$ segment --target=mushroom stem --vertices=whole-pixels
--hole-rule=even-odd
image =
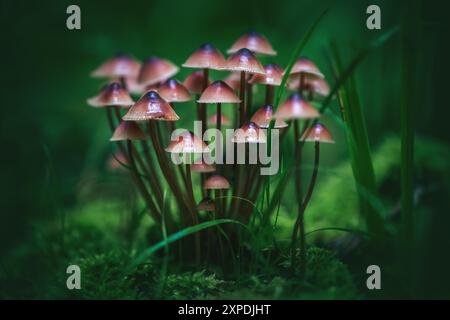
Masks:
[[[297,194],[298,208],[302,207],[301,206],[302,198],[301,175],[301,161],[300,138],[300,127],[299,120],[295,119],[293,124],[294,126],[294,136],[295,146],[294,150],[295,164],[294,179],[296,194]]]
[[[127,140],[127,147],[128,155],[131,167],[133,172],[133,176],[137,186],[141,193],[147,205],[150,210],[150,214],[155,221],[160,224],[161,222],[161,218],[159,214],[156,206],[153,202],[153,200],[147,190],[138,172],[134,156],[134,148],[131,140]]]
[[[320,146],[320,142],[316,140],[315,145],[315,152],[314,167],[305,198],[300,206],[296,222],[295,223],[292,235],[291,252],[291,267],[294,271],[296,260],[296,247],[298,231],[300,231],[300,276],[304,279],[306,272],[306,252],[305,233],[304,216],[305,210],[311,198],[314,188],[318,173],[319,163]]]
[[[216,118],[217,116],[216,121],[216,127],[218,131],[221,131],[221,103],[217,103],[217,111]]]
[[[246,111],[245,116],[247,116],[247,114],[251,114],[252,110],[253,98],[253,86],[251,83],[247,83],[246,86],[247,92]],[[245,117],[244,122],[245,122],[249,119],[247,119]]]
[[[186,178],[188,190],[189,197],[190,197],[193,204],[195,205],[195,200],[193,191],[192,184],[191,170],[190,163],[186,163]],[[199,264],[200,262],[200,234],[198,231],[195,235],[195,253],[196,263]],[[193,225],[197,225],[200,223],[199,222],[196,210],[194,208],[192,216],[193,221]]]
[[[272,105],[273,103],[274,90],[274,86],[270,85],[266,85],[266,89],[265,102],[266,105]]]
[[[192,215],[194,214],[192,209],[195,204],[192,206],[186,204],[184,196],[179,187],[172,170],[168,165],[164,152],[160,143],[158,140],[157,124],[153,121],[151,119],[148,123],[148,130],[153,144],[156,151],[157,158],[162,172],[168,183],[180,207],[183,208]],[[187,223],[187,217],[184,217]],[[189,204],[189,198],[187,202]]]
[[[113,117],[112,111],[113,107],[112,106],[108,106],[106,107],[108,123],[112,132],[114,132],[115,128]]]
[[[201,104],[201,110],[202,120],[201,118],[202,126],[202,139],[207,127],[207,115],[206,104]],[[208,87],[209,77],[209,69],[205,68],[204,70],[203,68],[203,91]]]
[[[142,147],[144,152],[144,156],[147,163],[147,166],[149,170],[148,176],[148,180],[152,189],[155,193],[159,203],[163,204],[163,194],[159,183],[158,182],[157,173],[154,166],[153,160],[150,153],[149,145],[148,145],[147,141],[142,141]]]
[[[245,112],[246,114],[245,107],[245,93],[246,85],[245,81],[246,77],[245,71],[241,71],[240,78],[240,100],[241,100],[239,109],[240,115],[240,126],[242,126],[244,124],[245,120]]]

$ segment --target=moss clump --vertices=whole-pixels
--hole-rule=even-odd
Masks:
[[[216,278],[214,274],[207,275],[204,270],[200,272],[177,274],[169,275],[166,280],[162,297],[166,299],[204,299],[219,295],[225,290],[225,281]]]

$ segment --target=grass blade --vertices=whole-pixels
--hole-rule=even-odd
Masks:
[[[168,237],[162,241],[159,242],[149,248],[145,250],[133,260],[128,269],[128,272],[132,270],[142,263],[157,251],[173,242],[192,234],[211,227],[227,223],[237,224],[246,228],[246,226],[240,222],[235,220],[229,219],[216,219],[216,220],[204,222],[200,224],[194,226],[188,227],[173,234]]]
[[[342,118],[345,124],[345,129],[351,164],[354,179],[356,184],[363,188],[357,188],[361,215],[364,219],[366,227],[369,233],[376,234],[382,234],[384,230],[383,219],[377,210],[368,199],[361,191],[362,189],[375,197],[377,193],[375,177],[366,125],[361,106],[360,100],[353,75],[349,75],[349,80],[338,93],[340,107],[342,114]],[[332,50],[335,62],[336,76],[342,75],[342,62],[337,45],[332,43]]]

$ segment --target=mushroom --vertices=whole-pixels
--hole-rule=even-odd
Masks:
[[[242,125],[246,120],[245,92],[246,88],[246,73],[255,74],[265,74],[265,70],[261,64],[250,50],[245,48],[242,48],[237,51],[227,59],[226,69],[232,71],[239,71],[241,76],[240,77],[240,99],[241,99],[239,111],[240,113],[240,119],[239,123]]]
[[[213,200],[209,197],[206,197],[202,199],[197,206],[197,210],[201,211],[214,212],[215,210],[215,205]]]
[[[136,123],[132,121],[121,121],[120,123],[115,130],[111,138],[110,137],[110,141],[116,141],[137,140],[145,140],[146,138],[144,133]]]
[[[179,71],[178,67],[168,60],[159,58],[159,57],[152,56],[147,59],[142,66],[139,75],[138,79],[141,84],[146,86],[150,86],[155,85],[168,79],[175,75]]]
[[[179,117],[170,105],[170,104],[160,97],[158,93],[154,91],[148,91],[130,108],[123,118],[124,120],[129,121],[143,121],[154,120],[171,121],[175,121],[179,120]]]
[[[249,82],[250,83],[262,84],[266,85],[266,93],[265,104],[273,104],[274,86],[280,86],[282,82],[283,74],[283,69],[275,64],[269,64],[264,67],[265,75],[257,74],[253,75]]]
[[[306,259],[305,236],[304,216],[305,210],[311,198],[317,177],[319,165],[320,143],[335,143],[330,133],[323,124],[318,123],[306,130],[299,141],[314,142],[315,148],[315,154],[313,171],[304,200],[299,207],[298,214],[293,230],[291,244],[291,268],[295,269],[296,257],[297,235],[300,230],[300,273],[303,278],[305,276],[306,268]]]
[[[272,120],[273,116],[273,109],[272,105],[268,104],[266,104],[255,112],[252,117],[250,121],[251,121],[258,125],[258,127],[266,129],[269,128],[271,120]],[[288,125],[286,122],[281,119],[276,119],[275,123],[274,128],[279,129],[287,127]]]
[[[103,87],[98,95],[87,100],[88,104],[93,107],[104,107],[115,106],[119,107],[128,108],[135,103],[134,102],[126,90],[117,82],[113,82],[109,84],[104,86]]]
[[[217,113],[213,113],[208,119],[208,123],[212,125],[216,125],[217,123],[218,117]],[[222,113],[220,119],[221,125],[227,126],[231,123],[229,119]]]
[[[221,131],[221,122],[222,118],[221,107],[222,103],[238,103],[242,101],[237,97],[232,88],[228,86],[225,82],[219,80],[214,82],[206,88],[198,101],[200,103],[206,104],[210,103],[211,104],[215,103],[217,106],[217,121],[216,126],[217,130]]]
[[[245,124],[240,128],[236,130],[232,138],[232,142],[235,143],[265,143],[267,140],[265,132],[262,130],[260,130],[259,126],[253,122],[249,122]]]
[[[274,50],[269,42],[262,34],[252,31],[242,36],[233,44],[231,48],[227,50],[227,54],[232,54],[243,48],[246,48],[256,53],[266,55],[273,55],[271,56],[278,54]]]
[[[186,61],[182,66],[189,68],[197,68],[203,70],[203,82],[202,91],[206,89],[209,83],[209,69],[218,70],[222,70],[226,65],[226,61],[222,53],[211,44],[209,43],[205,43],[198,48]],[[206,107],[201,104],[198,105],[199,109],[198,111],[202,125],[203,130],[202,135],[206,129],[207,125],[206,112]]]
[[[140,62],[136,61],[126,54],[119,54],[114,57],[106,61],[95,70],[91,74],[92,77],[99,78],[119,79],[124,86],[123,80],[127,78],[133,78],[135,79],[138,75],[141,66]]]
[[[228,180],[222,176],[218,175],[213,175],[208,178],[204,181],[203,188],[206,190],[214,190],[215,194],[214,193],[215,201],[215,207],[217,216],[221,217],[221,203],[220,199],[221,195],[221,190],[226,190],[230,188],[230,186]]]

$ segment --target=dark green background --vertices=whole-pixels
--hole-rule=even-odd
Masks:
[[[191,52],[204,42],[211,42],[224,52],[240,34],[249,30],[257,30],[268,37],[279,54],[273,61],[285,66],[298,41],[312,22],[324,8],[330,6],[330,11],[306,47],[304,54],[314,59],[324,70],[327,77],[331,76],[326,57],[330,41],[334,40],[340,45],[347,63],[356,51],[378,35],[399,23],[401,14],[409,9],[409,1],[234,1],[148,1],[1,1],[2,48],[1,87],[1,156],[0,255],[27,239],[32,230],[34,221],[55,215],[55,208],[69,208],[76,205],[76,192],[81,171],[101,166],[110,149],[108,141],[109,133],[103,113],[99,110],[93,110],[86,105],[85,99],[95,94],[101,82],[89,78],[89,73],[104,60],[118,52],[128,52],[141,60],[150,55],[166,56],[180,66]],[[418,68],[420,79],[420,101],[416,116],[416,135],[448,142],[448,84],[446,68],[448,64],[448,25],[444,22],[446,10],[445,1],[429,1],[422,4],[423,34],[419,35],[421,56]],[[357,78],[369,131],[370,142],[374,146],[388,134],[400,132],[399,109],[402,59],[399,38],[394,38],[367,58],[357,70]],[[449,216],[448,199],[444,191],[433,195],[432,246],[425,284],[431,295],[445,290],[440,277],[449,267]],[[382,11],[382,31],[370,31],[365,27],[366,7],[370,4],[379,4]],[[66,28],[66,7],[71,4],[79,4],[82,14],[82,30],[72,32]],[[348,152],[344,149],[336,149],[335,153],[327,155],[332,163],[345,158]],[[187,109],[180,112],[184,119],[189,119],[194,113]],[[190,70],[182,69],[177,77],[182,80]],[[343,133],[336,133],[336,139],[344,139]]]

